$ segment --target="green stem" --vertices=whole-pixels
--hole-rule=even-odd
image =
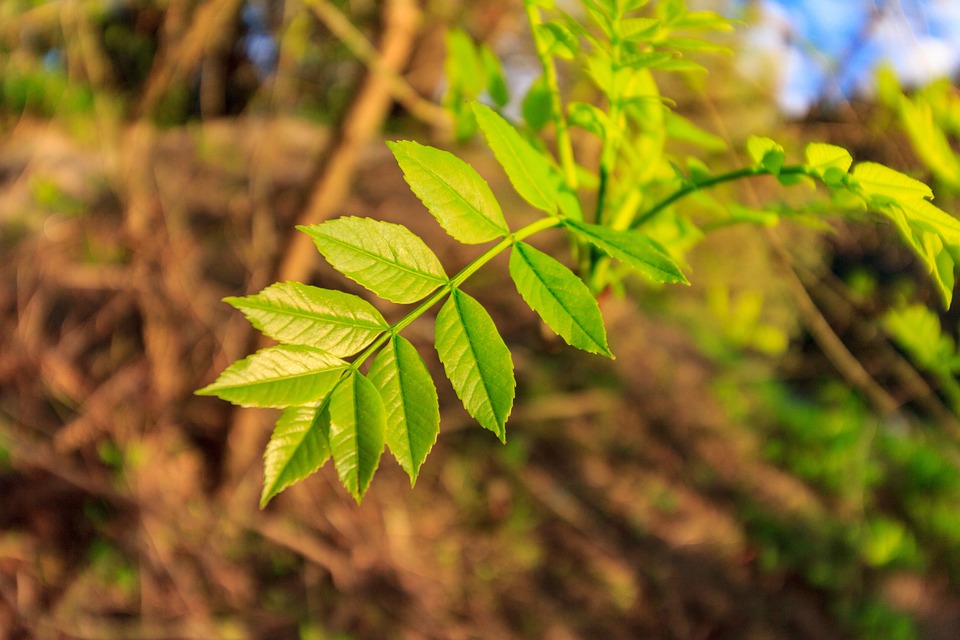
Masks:
[[[755,176],[764,175],[773,175],[770,171],[763,167],[747,167],[716,176],[695,184],[689,184],[671,194],[637,217],[629,227],[635,229],[645,224],[668,207],[681,199],[698,191],[724,183]],[[804,165],[793,165],[781,167],[779,175],[809,175],[809,171]]]
[[[578,182],[572,144],[563,107],[556,68],[553,59],[542,40],[538,35],[536,27],[543,23],[538,9],[532,0],[525,0],[525,8],[533,40],[537,54],[544,72],[544,76],[551,98],[551,107],[556,134],[557,149],[564,178],[567,187],[575,191],[578,186]]]
[[[386,343],[392,336],[396,335],[441,300],[453,290],[458,288],[477,271],[495,257],[514,244],[540,231],[557,226],[561,223],[561,218],[556,216],[541,219],[503,238],[460,271],[441,287],[400,320],[384,332],[351,363],[350,367],[355,370]]]

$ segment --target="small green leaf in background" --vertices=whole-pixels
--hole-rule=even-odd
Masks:
[[[950,365],[956,362],[957,357],[955,345],[950,335],[943,333],[938,315],[923,305],[912,305],[904,308],[888,311],[883,318],[883,325],[887,332],[893,337],[897,344],[907,351],[920,366],[931,370],[950,370]]]
[[[402,337],[395,335],[375,359],[368,373],[368,379],[379,389],[387,411],[386,422],[386,441],[393,455],[410,478],[411,486],[415,484],[420,467],[435,443],[439,432],[440,417],[437,392],[430,374],[414,346]]]
[[[667,253],[642,232],[614,230],[608,227],[567,220],[563,223],[582,238],[616,259],[636,270],[645,276],[657,282],[689,284],[687,280],[677,265]]]
[[[913,200],[933,197],[933,193],[929,186],[902,173],[878,163],[870,162],[860,162],[853,168],[852,177],[864,195],[876,204],[883,204],[890,201],[899,202],[903,200]]]
[[[747,141],[747,150],[751,158],[757,166],[761,166],[774,175],[778,175],[785,161],[785,153],[782,147],[774,141],[766,137],[754,136],[750,136]]]
[[[455,391],[469,414],[485,428],[497,434],[501,441],[505,441],[505,424],[513,405],[516,384],[510,352],[500,336],[493,321],[480,303],[461,291],[455,289],[436,317],[435,340],[436,350]]]
[[[446,231],[453,237],[461,242],[469,244],[483,243],[510,233],[500,207],[487,182],[467,163],[448,152],[411,141],[387,143],[402,169],[406,181],[412,190]]]
[[[199,395],[214,395],[241,406],[282,408],[293,405],[305,405],[319,401],[328,393],[347,366],[345,362],[325,351],[311,347],[295,345],[281,345],[261,350],[250,356],[234,363],[221,373],[217,380],[195,393]]]
[[[916,153],[936,176],[949,184],[955,189],[960,188],[960,158],[953,149],[943,129],[936,123],[930,104],[919,95],[913,102],[905,96],[900,96],[899,105],[903,123]]]
[[[572,32],[563,24],[554,22],[536,25],[537,35],[541,40],[547,53],[566,60],[573,60],[579,51],[579,42],[576,35]]]
[[[331,392],[329,403],[329,445],[341,483],[359,504],[378,466],[385,444],[386,416],[383,401],[376,387],[366,378],[352,369]]]
[[[551,93],[545,79],[541,76],[531,84],[522,102],[521,112],[526,123],[534,132],[539,131],[551,121],[552,115],[552,100]]]
[[[600,109],[588,103],[578,102],[574,101],[569,103],[567,108],[568,114],[569,124],[573,126],[577,126],[586,130],[603,139],[610,125],[608,115]]]
[[[513,246],[509,263],[509,272],[520,294],[530,307],[539,314],[543,321],[570,345],[591,352],[613,357],[608,347],[603,319],[597,302],[585,284],[568,268],[550,256],[521,241]]]
[[[310,236],[320,252],[335,269],[384,299],[399,303],[416,302],[447,282],[447,278],[437,257],[420,238],[401,225],[359,217],[342,217],[316,225],[297,227]]]
[[[326,398],[320,406],[295,406],[286,408],[277,423],[264,454],[264,479],[260,503],[261,508],[265,507],[269,500],[289,486],[304,479],[319,469],[331,455],[328,440],[329,421],[328,404]]]
[[[557,211],[557,195],[550,180],[550,165],[543,155],[522,138],[515,128],[489,107],[476,103],[473,108],[479,125],[487,141],[517,192],[530,204],[552,215]]]
[[[284,343],[318,347],[340,358],[356,354],[389,327],[383,317],[372,305],[357,296],[334,290],[323,289],[296,282],[285,282],[272,285],[255,295],[243,297],[229,297],[224,300],[243,312],[252,325],[269,337]]]
[[[509,103],[509,90],[504,75],[501,63],[494,52],[487,45],[483,45],[480,50],[481,58],[486,72],[487,84],[487,92],[492,100],[497,106],[502,108]]]

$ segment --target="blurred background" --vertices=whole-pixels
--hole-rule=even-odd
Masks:
[[[241,315],[220,301],[290,278],[361,293],[329,268],[292,227],[341,215],[365,215],[403,223],[422,235],[451,269],[472,260],[470,249],[450,242],[409,192],[383,139],[412,138],[453,149],[487,177],[510,215],[530,215],[480,143],[454,141],[444,108],[446,33],[455,26],[502,57],[514,115],[539,72],[518,0],[5,0],[0,5],[0,638],[299,638],[303,640],[389,638],[954,639],[960,628],[960,396],[956,312],[940,312],[935,289],[890,226],[839,218],[814,225],[775,221],[756,212],[833,206],[811,190],[791,193],[763,181],[730,187],[723,197],[750,204],[749,221],[710,233],[691,256],[689,289],[630,286],[631,295],[603,302],[615,363],[558,346],[505,283],[506,265],[497,261],[471,280],[470,291],[485,303],[514,354],[520,388],[505,447],[469,419],[449,387],[441,386],[442,434],[414,489],[388,455],[361,507],[342,490],[330,465],[259,510],[260,458],[276,415],[192,395],[231,362],[263,344]],[[960,4],[954,0],[691,2],[744,21],[722,40],[735,54],[703,57],[709,76],[657,76],[679,113],[717,137],[693,152],[717,170],[744,164],[739,150],[750,133],[774,137],[795,160],[811,139],[843,145],[859,160],[880,161],[932,183],[941,209],[958,211],[960,98],[953,81],[960,67]],[[429,326],[412,325],[408,333],[441,383]],[[562,78],[571,94],[584,95],[575,75]]]

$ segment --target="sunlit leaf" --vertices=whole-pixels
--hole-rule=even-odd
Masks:
[[[319,251],[335,269],[385,299],[400,303],[416,302],[447,282],[447,278],[437,257],[420,238],[401,225],[359,217],[342,217],[313,226],[297,226],[300,230],[310,235]]]
[[[525,140],[521,137],[515,128],[490,108],[480,104],[474,104],[474,110],[478,123],[487,141],[517,192],[533,206],[552,214],[557,211],[557,195],[549,178],[550,166],[546,159]]]
[[[330,456],[328,439],[329,421],[328,404],[326,399],[318,406],[297,406],[286,408],[277,423],[264,454],[264,479],[260,503],[261,508],[265,507],[269,500],[289,486],[304,479],[319,469]]]
[[[864,195],[869,198],[880,202],[897,201],[928,198],[933,198],[933,193],[929,186],[900,172],[880,164],[872,162],[860,162],[853,168],[852,176]]]
[[[317,402],[325,396],[336,382],[347,365],[344,361],[325,351],[311,347],[294,345],[281,345],[262,350],[242,360],[235,362],[220,374],[216,381],[196,392],[200,395],[214,395],[240,406],[271,407],[281,408],[294,405],[304,405]]]
[[[546,324],[572,346],[594,353],[613,357],[608,347],[603,320],[597,302],[586,285],[568,268],[550,256],[522,242],[513,245],[508,268],[519,292],[528,305],[537,312]]]
[[[399,336],[393,336],[374,361],[368,373],[368,378],[379,390],[386,408],[386,441],[393,455],[410,478],[412,487],[416,481],[420,467],[436,441],[438,435],[440,418],[437,392],[430,374],[417,351],[408,341]]]
[[[779,174],[780,170],[784,163],[785,159],[785,153],[782,147],[774,141],[766,137],[754,136],[750,136],[747,141],[747,150],[751,158],[755,164],[761,166],[775,175]]]
[[[505,441],[505,424],[512,408],[516,384],[510,352],[500,336],[493,321],[480,303],[461,291],[455,289],[436,317],[435,346],[448,378],[467,411],[484,427],[494,432],[501,440]]]
[[[811,143],[806,146],[804,153],[807,167],[822,178],[825,178],[828,171],[835,171],[842,175],[847,173],[852,163],[852,157],[846,149],[838,146],[822,143]]]
[[[568,220],[563,223],[580,237],[594,245],[612,257],[626,264],[652,280],[659,282],[688,284],[687,280],[671,257],[648,237],[641,232],[615,230],[608,227]]]
[[[352,369],[331,392],[329,403],[329,445],[341,483],[359,503],[364,495],[377,468],[385,445],[386,416],[383,401],[376,387],[362,375]]]
[[[356,354],[388,327],[382,315],[371,305],[361,298],[338,291],[319,288],[295,282],[273,284],[256,295],[225,298],[226,302],[243,312],[251,324],[268,336],[282,342],[316,347],[340,357]]]
[[[471,244],[485,242],[509,233],[502,211],[487,182],[468,164],[451,153],[411,141],[387,143],[402,169],[406,181],[412,190],[447,232],[461,242]]]

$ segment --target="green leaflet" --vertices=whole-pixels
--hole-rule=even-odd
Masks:
[[[531,84],[522,102],[521,111],[524,119],[532,131],[539,131],[550,122],[552,115],[551,93],[545,80],[542,76]]]
[[[904,125],[912,143],[914,150],[934,174],[955,188],[960,187],[960,160],[953,150],[945,133],[935,121],[931,105],[920,95],[913,102],[905,96],[899,96],[900,111]]]
[[[378,466],[385,445],[385,408],[377,388],[366,378],[352,369],[331,392],[329,402],[329,445],[341,483],[359,504]]]
[[[371,365],[368,375],[369,380],[378,388],[386,408],[386,442],[394,456],[410,478],[411,486],[415,484],[420,467],[435,443],[438,435],[440,418],[437,392],[430,374],[414,346],[402,337],[394,335]]]
[[[480,127],[487,141],[517,192],[531,205],[553,215],[557,209],[557,195],[550,180],[550,166],[547,160],[526,141],[520,135],[515,128],[490,108],[475,102],[473,109]]]
[[[946,308],[950,307],[953,291],[955,262],[939,233],[931,232],[925,224],[918,224],[905,205],[927,202],[923,200],[902,203],[890,203],[879,206],[878,210],[890,219],[898,229],[903,239],[925,265],[938,290]],[[932,209],[937,209],[931,204]]]
[[[294,405],[305,405],[319,401],[328,393],[347,366],[345,362],[325,351],[311,347],[295,345],[282,345],[262,350],[229,366],[213,383],[195,392],[200,395],[214,395],[240,406],[269,407],[281,408]]]
[[[757,136],[750,136],[747,141],[747,150],[750,156],[757,166],[761,166],[774,175],[778,175],[785,161],[785,153],[782,147],[774,141],[769,138]]]
[[[919,199],[913,199],[897,203],[906,211],[910,222],[938,235],[948,244],[960,248],[960,221],[945,212],[927,200]]]
[[[330,456],[328,437],[330,418],[328,410],[328,397],[320,406],[295,406],[285,409],[277,423],[264,454],[264,480],[260,503],[261,508],[265,507],[270,499],[289,486],[304,479],[319,469]]]
[[[401,225],[359,217],[342,217],[317,225],[297,227],[311,236],[320,252],[334,268],[381,297],[397,303],[409,303],[416,302],[447,282],[447,278],[437,257],[420,238]]]
[[[834,170],[844,174],[848,172],[852,162],[851,154],[845,149],[838,146],[822,143],[810,143],[805,148],[804,153],[807,167],[823,179],[828,171]]]
[[[645,276],[657,282],[690,284],[677,265],[655,242],[642,233],[636,231],[616,230],[603,226],[584,223],[567,219],[563,223],[580,237],[594,245],[612,257],[628,265]]]
[[[586,285],[571,271],[557,260],[527,244],[521,242],[514,245],[509,262],[510,274],[519,292],[528,305],[538,313],[545,323],[572,346],[594,353],[612,357],[607,344],[605,328],[598,304]]]
[[[284,343],[318,347],[340,358],[356,354],[389,327],[382,316],[372,305],[361,298],[338,291],[323,289],[295,282],[285,282],[272,285],[256,295],[224,298],[226,302],[243,312],[252,325],[269,337]]]
[[[444,229],[453,237],[463,243],[472,244],[486,242],[510,233],[501,209],[485,180],[467,163],[448,152],[411,141],[401,141],[388,144],[403,172],[406,182]]]
[[[500,336],[493,321],[479,302],[459,290],[454,290],[436,317],[435,346],[448,378],[467,411],[484,427],[496,433],[501,440],[505,442],[505,423],[512,409],[516,384],[510,352]]]
[[[890,201],[897,201],[913,199],[932,198],[933,194],[931,189],[925,184],[891,168],[872,162],[860,162],[853,168],[852,177],[864,195],[875,204],[883,204]]]

